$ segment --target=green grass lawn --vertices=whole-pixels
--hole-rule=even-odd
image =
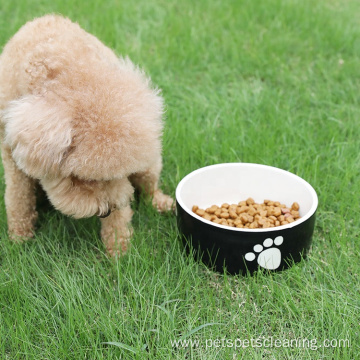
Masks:
[[[0,214],[0,359],[288,359],[358,359],[360,355],[360,240],[359,235],[360,153],[360,3],[356,0],[247,0],[179,1],[169,0],[109,1],[91,0],[80,3],[68,0],[0,1],[0,41],[2,45],[28,20],[49,12],[67,15],[120,54],[127,55],[150,74],[154,83],[162,89],[167,106],[163,142],[164,169],[162,176],[162,188],[173,196],[177,184],[186,174],[199,167],[220,162],[250,162],[271,165],[296,173],[312,184],[320,197],[312,248],[307,260],[282,273],[270,274],[259,273],[252,277],[232,276],[212,272],[186,255],[178,237],[174,214],[159,215],[144,198],[134,203],[134,234],[131,251],[117,263],[106,258],[100,238],[98,219],[72,220],[55,211],[40,211],[36,240],[20,245],[12,244],[7,236],[5,206],[1,196]]]

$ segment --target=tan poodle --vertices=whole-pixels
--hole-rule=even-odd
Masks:
[[[36,187],[40,185],[55,208],[67,215],[78,219],[98,215],[101,219],[101,237],[110,255],[126,252],[131,234],[130,222],[132,215],[130,203],[135,188],[144,191],[153,198],[153,204],[160,212],[173,208],[173,200],[157,188],[162,165],[161,148],[163,101],[158,91],[151,88],[150,80],[128,59],[119,58],[100,41],[69,20],[60,16],[47,15],[25,24],[7,43],[0,58],[0,93],[2,157],[6,182],[5,200],[9,234],[15,240],[20,241],[33,236],[36,217]]]

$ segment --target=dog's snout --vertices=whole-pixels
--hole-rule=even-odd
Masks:
[[[105,218],[108,217],[111,213],[111,209],[109,208],[107,212],[107,213],[98,214],[97,216],[101,218]]]

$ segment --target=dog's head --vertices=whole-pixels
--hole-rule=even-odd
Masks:
[[[113,188],[131,174],[146,170],[161,152],[162,110],[162,100],[157,91],[150,89],[148,82],[139,71],[124,72],[120,80],[114,75],[112,79],[87,79],[72,79],[73,84],[61,84],[53,88],[58,91],[48,91],[40,95],[28,95],[10,103],[3,115],[5,126],[5,143],[12,149],[12,156],[19,168],[31,177],[39,179],[54,206],[64,213],[76,217],[87,217],[97,214],[104,214],[112,207],[118,207],[120,195]],[[87,81],[87,86],[82,87],[74,83]]]

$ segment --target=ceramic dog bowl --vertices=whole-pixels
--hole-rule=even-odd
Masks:
[[[183,178],[176,188],[176,202],[177,220],[179,231],[187,249],[191,249],[196,258],[201,260],[216,271],[224,272],[224,268],[231,274],[253,272],[260,268],[275,271],[283,270],[305,258],[310,246],[315,222],[315,214],[318,203],[318,197],[312,186],[300,177],[287,171],[270,166],[247,163],[225,163],[205,167],[194,171]],[[298,202],[300,206],[300,219],[288,224],[276,227],[260,229],[237,228],[216,224],[197,215],[192,210],[193,205],[197,205],[204,210],[214,204],[219,206],[225,202],[230,204],[245,200],[251,196],[257,203],[262,203],[266,199],[277,201],[290,207],[293,202]]]

